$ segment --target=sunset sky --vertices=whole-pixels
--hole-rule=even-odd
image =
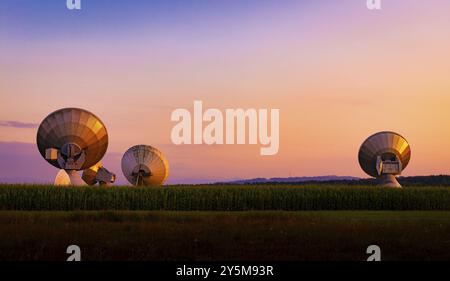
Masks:
[[[104,122],[109,133],[109,148],[103,164],[119,176],[119,183],[125,183],[120,168],[120,159],[127,148],[136,144],[148,144],[158,148],[167,155],[171,168],[168,183],[193,183],[243,178],[334,175],[365,177],[357,161],[358,146],[372,133],[387,130],[399,132],[410,142],[413,157],[403,175],[450,174],[450,1],[434,0],[384,0],[382,11],[367,10],[365,0],[292,0],[193,1],[189,0],[140,1],[114,0],[82,0],[82,10],[76,11],[67,10],[64,0],[1,0],[0,5],[0,182],[51,182],[58,171],[42,159],[35,144],[37,126],[50,112],[65,107],[80,107],[93,112]],[[169,135],[175,123],[170,120],[171,112],[179,107],[192,110],[194,100],[202,100],[204,108],[280,108],[280,149],[276,156],[260,156],[260,145],[173,145]]]

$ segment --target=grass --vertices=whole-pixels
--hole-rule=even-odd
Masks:
[[[65,252],[68,245],[75,244],[81,247],[82,260],[171,260],[234,261],[347,260],[361,261],[367,259],[366,248],[372,244],[380,245],[383,260],[450,260],[450,212],[421,211],[309,211],[297,212],[275,211],[222,212],[134,211],[96,211],[44,212],[0,211],[0,260],[65,260],[68,256]]]
[[[0,185],[0,210],[61,210],[65,211],[76,210],[166,210],[189,211],[239,211],[262,210],[283,210],[287,211],[310,210],[450,210],[450,187],[421,187],[398,189],[364,186],[350,186],[298,185],[236,185],[175,186],[161,187],[113,187],[109,188],[91,187],[63,187],[28,185]]]
[[[83,260],[115,260],[240,261],[341,260],[361,261],[367,259],[366,248],[373,243],[381,247],[383,260],[450,260],[450,187],[408,187],[401,190],[368,186],[306,185],[238,185],[175,186],[146,188],[126,187],[63,187],[28,185],[0,185],[0,260],[66,260],[66,247],[75,244],[81,247]]]

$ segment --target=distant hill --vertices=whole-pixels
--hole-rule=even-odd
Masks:
[[[315,182],[319,182],[342,181],[357,181],[361,178],[346,176],[336,176],[330,175],[328,176],[305,177],[298,177],[276,178],[258,178],[238,180],[226,182],[232,184],[247,184],[268,183],[296,183]]]
[[[226,182],[222,182],[219,184],[271,184],[275,183],[280,184],[326,184],[328,185],[332,184],[359,185],[377,185],[377,179],[369,178],[364,179],[356,177],[346,176],[330,176],[304,177],[271,178],[259,178],[238,180]],[[429,176],[422,176],[400,177],[398,179],[403,186],[450,186],[450,175],[431,175]]]
[[[450,186],[450,175],[433,175],[431,176],[421,176],[403,177],[399,177],[399,181],[402,185],[409,186]]]

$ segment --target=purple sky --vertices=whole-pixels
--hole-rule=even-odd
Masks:
[[[450,0],[383,0],[383,10],[368,10],[363,0],[86,0],[81,11],[70,11],[65,6],[65,0],[0,0],[0,181],[17,182],[51,182],[58,171],[41,159],[35,144],[37,125],[51,112],[64,107],[79,107],[91,111],[103,121],[109,133],[109,144],[103,165],[118,175],[118,183],[124,183],[120,166],[121,156],[128,148],[137,144],[146,144],[156,147],[166,155],[170,166],[168,183],[218,181],[239,178],[336,175],[365,177],[357,161],[358,146],[371,134],[387,130],[398,132],[408,140],[412,149],[411,162],[402,175],[446,174],[450,172],[450,130],[445,129],[450,117],[450,15]],[[172,111],[179,108],[192,109],[194,100],[202,100],[205,108],[280,109],[280,142],[278,155],[262,157],[259,152],[260,145],[173,145],[170,136],[175,123],[170,120]]]

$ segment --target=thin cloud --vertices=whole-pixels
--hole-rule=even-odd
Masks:
[[[6,121],[0,120],[0,126],[4,127],[21,128],[25,129],[30,128],[37,128],[39,124],[35,123],[28,123],[16,121]]]

